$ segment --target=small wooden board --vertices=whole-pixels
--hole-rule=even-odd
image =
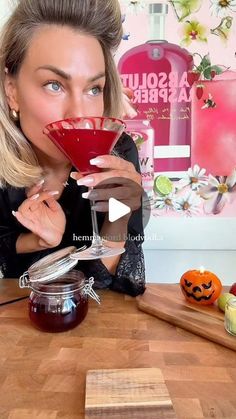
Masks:
[[[85,419],[106,418],[112,419],[116,418],[123,419],[154,419],[159,418],[172,419],[176,417],[173,407],[161,370],[157,368],[139,368],[137,369],[115,369],[91,370],[87,372],[86,383]]]
[[[206,306],[188,303],[185,299],[181,291],[179,284],[151,284],[147,286],[145,293],[141,296],[137,297],[137,304],[139,309],[177,326],[215,342],[231,349],[236,350],[236,337],[229,334],[226,331],[224,327],[224,313],[219,310],[216,304]]]

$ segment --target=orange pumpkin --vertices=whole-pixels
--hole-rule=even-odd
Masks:
[[[203,305],[207,305],[211,304],[218,298],[220,294],[222,289],[222,285],[220,279],[213,273],[209,271],[197,270],[189,270],[182,275],[180,282],[181,289],[187,301],[191,303],[195,303]]]

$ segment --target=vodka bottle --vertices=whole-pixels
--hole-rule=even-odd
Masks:
[[[150,40],[144,44],[135,47],[126,52],[119,61],[118,66],[123,85],[132,89],[134,94],[133,101],[137,106],[138,112],[136,119],[143,120],[149,120],[154,130],[155,142],[155,172],[164,172],[171,177],[180,177],[190,166],[191,122],[191,101],[190,88],[187,77],[187,72],[192,69],[193,62],[192,57],[186,50],[175,44],[169,43],[164,39],[165,19],[168,9],[168,4],[155,3],[149,5],[149,18]]]

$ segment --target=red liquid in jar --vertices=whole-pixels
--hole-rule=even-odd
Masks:
[[[29,317],[36,327],[47,332],[62,332],[73,328],[82,322],[88,311],[88,301],[87,297],[80,294],[80,292],[76,292],[73,296],[68,296],[59,303],[57,303],[57,297],[38,295],[34,293],[31,294],[29,302]]]
[[[89,160],[103,154],[109,154],[116,142],[117,138],[117,132],[113,131],[95,129],[97,130],[89,129],[65,129],[61,128],[50,132],[50,137],[52,140],[61,150],[79,171],[84,174],[98,172],[101,170],[94,165],[90,165]]]

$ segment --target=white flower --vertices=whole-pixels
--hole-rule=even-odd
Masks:
[[[196,163],[193,168],[189,168],[186,175],[177,183],[177,189],[181,189],[186,186],[190,185],[192,190],[196,190],[196,191],[201,187],[205,185],[207,185],[208,181],[207,180],[207,176],[205,176],[206,169],[202,168],[202,170]]]
[[[176,203],[176,201],[174,193],[170,193],[170,194],[163,196],[159,196],[159,195],[152,200],[152,207],[156,209],[161,209],[161,210],[165,209],[167,211],[172,210],[176,210],[178,209]]]
[[[141,11],[145,8],[146,4],[146,2],[142,0],[125,0],[125,4],[127,4],[127,12],[129,11],[137,14],[137,13]]]
[[[211,3],[210,8],[212,15],[219,17],[224,17],[228,16],[232,12],[236,12],[236,0],[210,0]]]
[[[200,207],[201,201],[200,197],[194,193],[196,192],[191,191],[189,192],[188,192],[183,196],[180,197],[176,199],[177,209],[178,211],[182,211],[184,215],[190,216],[199,212],[200,210],[199,205]]]
[[[234,169],[231,175],[227,177],[225,176],[221,176],[218,178],[209,175],[209,179],[208,186],[203,187],[199,191],[200,196],[207,200],[204,204],[204,209],[206,213],[210,213],[217,214],[221,212],[227,202],[231,202],[235,199],[236,195],[236,169]]]

